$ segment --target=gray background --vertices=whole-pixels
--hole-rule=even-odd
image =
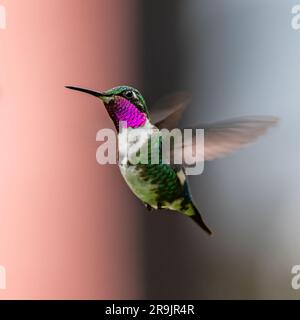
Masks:
[[[144,242],[144,269],[146,288],[146,298],[211,298],[215,299],[244,298],[300,298],[300,292],[291,289],[291,267],[300,263],[300,213],[299,206],[300,150],[299,146],[300,86],[300,32],[291,28],[291,9],[298,1],[274,0],[180,0],[149,1],[145,0],[140,3],[141,28],[140,33],[141,58],[140,63],[143,78],[142,89],[150,102],[171,91],[188,88],[193,94],[193,103],[185,115],[184,124],[194,124],[198,122],[209,122],[247,115],[274,115],[281,118],[280,126],[272,130],[255,144],[226,158],[206,163],[203,175],[190,178],[192,192],[198,207],[216,235],[210,239],[187,218],[166,212],[142,215]]]

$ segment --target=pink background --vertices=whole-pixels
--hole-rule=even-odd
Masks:
[[[139,248],[140,239],[137,224],[139,217],[134,206],[138,203],[131,195],[115,166],[101,166],[96,163],[95,155],[98,144],[95,139],[97,131],[103,127],[112,128],[112,124],[101,104],[91,97],[64,89],[64,85],[80,85],[101,90],[120,84],[136,82],[134,37],[136,10],[135,1],[112,0],[108,1],[96,0],[1,0],[1,4],[5,5],[7,14],[7,30],[0,30],[0,181],[0,265],[5,266],[7,273],[7,290],[0,290],[0,298],[28,299],[77,298],[87,299],[108,298],[141,298],[141,283]]]

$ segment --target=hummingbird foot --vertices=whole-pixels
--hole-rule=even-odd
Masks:
[[[162,204],[163,203],[159,202],[157,204],[157,209],[163,209]]]
[[[144,204],[148,211],[152,211],[153,210],[152,205],[151,207],[148,203],[144,203]]]

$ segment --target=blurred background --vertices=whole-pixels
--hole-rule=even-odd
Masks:
[[[0,264],[6,268],[8,288],[0,291],[0,298],[81,299],[125,298],[180,299],[299,299],[300,293],[291,288],[291,268],[300,262],[300,222],[298,189],[300,152],[297,132],[299,120],[300,31],[293,30],[291,10],[298,0],[163,0],[25,0],[0,0],[6,11],[6,29],[0,31],[0,177]],[[248,148],[226,158],[206,163],[203,175],[190,177],[191,190],[197,205],[215,235],[209,239],[189,218],[167,212],[147,212],[144,207],[131,193],[122,179],[116,166],[101,166],[96,163],[96,132],[103,127],[113,128],[104,108],[94,99],[67,91],[62,87],[68,83],[101,90],[122,84],[129,84],[142,90],[149,106],[165,94],[179,90],[189,90],[194,97],[181,125],[191,125],[247,115],[273,115],[280,118],[280,125]]]

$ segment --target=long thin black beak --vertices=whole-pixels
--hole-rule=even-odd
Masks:
[[[83,88],[71,86],[65,86],[65,88],[78,91],[86,93],[94,96],[99,98],[107,96],[103,93],[99,92]]]

